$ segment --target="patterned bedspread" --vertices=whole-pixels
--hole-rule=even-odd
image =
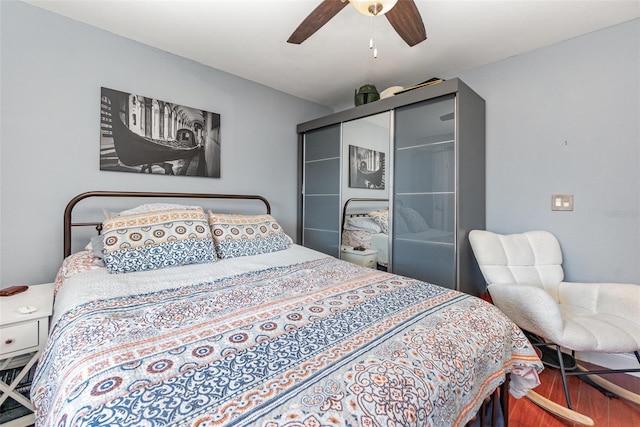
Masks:
[[[536,387],[537,374],[543,367],[522,332],[492,305],[473,297],[416,280],[369,269],[332,258],[323,258],[287,266],[273,267],[214,280],[138,294],[88,301],[58,315],[36,374],[31,396],[37,408],[36,426],[110,425],[115,426],[263,426],[267,427],[364,426],[460,426],[472,418],[484,398],[504,380],[506,372],[534,374],[526,388]]]

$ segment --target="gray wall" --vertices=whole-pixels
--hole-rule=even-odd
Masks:
[[[487,229],[505,233],[545,228],[556,234],[563,249],[566,279],[574,281],[615,281],[640,283],[640,19],[625,23],[495,63],[456,74],[486,100],[487,124]],[[551,212],[551,194],[574,194],[574,212]]]
[[[92,190],[161,191],[261,194],[270,200],[273,212],[288,233],[296,237],[297,124],[330,113],[329,109],[57,15],[26,4],[13,1],[1,1],[0,6],[1,38],[0,215],[0,288],[19,283],[40,283],[53,280],[62,259],[62,216],[65,205],[76,194]],[[99,171],[100,90],[101,86],[127,91],[221,114],[221,179],[152,175]]]
[[[273,212],[290,235],[295,233],[296,209],[296,124],[330,113],[328,109],[21,3],[0,1],[1,35],[0,60],[0,288],[15,283],[37,283],[52,280],[62,258],[62,212],[68,199],[87,190],[114,190],[260,193],[272,202]],[[456,74],[487,100],[487,228],[499,232],[518,232],[530,229],[547,229],[557,234],[563,247],[568,280],[604,280],[640,283],[640,20],[636,20],[499,62]],[[99,171],[99,98],[101,86],[142,94],[222,114],[222,179],[171,177]],[[551,194],[574,194],[574,212],[551,212]]]

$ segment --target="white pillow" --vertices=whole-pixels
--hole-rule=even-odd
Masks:
[[[177,209],[202,209],[198,206],[193,206],[185,205],[170,203],[152,203],[148,204],[144,204],[134,208],[123,211],[115,215],[123,215],[143,213],[158,211]]]
[[[368,231],[372,233],[381,233],[382,229],[378,223],[374,219],[370,217],[347,217],[346,222],[345,229],[354,230],[359,230]]]

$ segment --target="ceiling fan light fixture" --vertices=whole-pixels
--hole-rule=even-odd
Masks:
[[[398,0],[348,0],[354,7],[358,12],[366,16],[377,16],[382,15],[388,12],[396,4]]]

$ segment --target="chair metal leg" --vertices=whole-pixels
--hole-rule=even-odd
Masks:
[[[567,376],[576,375],[587,378],[594,383],[600,388],[617,396],[636,404],[640,405],[640,394],[634,393],[603,379],[598,375],[607,374],[640,372],[640,368],[612,369],[604,369],[588,370],[576,363],[575,365],[576,371],[572,370],[571,366],[566,366],[565,360],[560,346],[551,342],[547,342],[542,338],[536,336],[526,332],[531,344],[535,347],[541,348],[555,346],[558,362],[558,367],[561,374],[567,407],[565,408],[543,397],[532,391],[527,394],[527,398],[538,405],[553,414],[580,424],[587,425],[593,425],[593,421],[588,417],[573,410],[567,383]],[[640,364],[640,351],[634,351],[636,359]],[[544,365],[556,367],[553,363],[543,360]],[[575,360],[575,352],[573,349],[569,358]]]
[[[527,393],[526,397],[532,402],[554,415],[578,424],[589,426],[594,426],[593,420],[587,416],[572,410],[566,377],[567,375],[564,357],[561,351],[561,347],[551,342],[547,342],[543,339],[529,333],[530,342],[536,347],[540,347],[543,351],[545,346],[550,349],[555,346],[559,366],[553,368],[559,368],[561,373],[565,395],[567,402],[567,407],[558,404],[540,395],[532,390]],[[572,359],[575,367],[575,355],[572,351]],[[547,364],[550,362],[545,363],[543,359],[543,363]]]
[[[594,383],[600,388],[604,390],[607,394],[610,393],[640,406],[640,394],[634,393],[606,380],[599,375],[604,374],[640,372],[640,369],[613,369],[593,370],[589,370],[578,364],[578,370],[575,374],[581,376],[581,378],[587,378]],[[640,364],[640,352],[634,351],[637,360]],[[572,371],[571,373],[567,373],[567,375],[574,375]]]
[[[574,372],[567,372],[566,375],[577,375],[581,376],[586,375],[599,375],[606,374],[625,373],[629,373],[640,372],[640,368],[609,369],[607,368],[602,369],[588,370],[583,368],[578,370]],[[638,351],[634,351],[634,353],[639,363],[640,363],[640,354]]]
[[[561,374],[567,405],[568,409],[572,409],[572,406],[569,393],[566,374],[561,347],[557,344],[556,347]]]

